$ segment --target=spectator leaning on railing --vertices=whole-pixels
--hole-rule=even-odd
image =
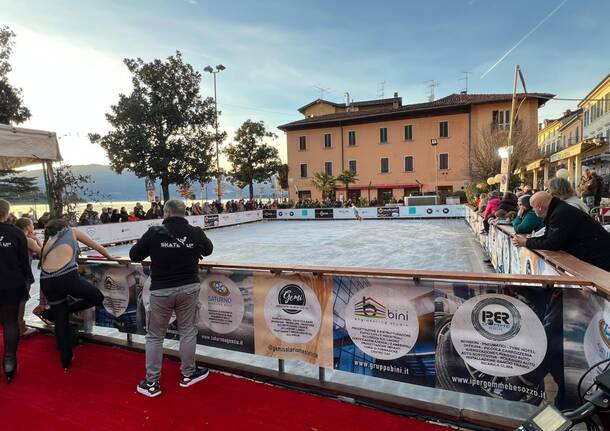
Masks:
[[[531,195],[522,195],[518,200],[518,210],[517,217],[512,222],[515,232],[520,234],[523,233],[527,234],[539,230],[544,227],[544,220],[537,216],[530,204]]]
[[[546,230],[542,237],[530,238],[520,235],[513,237],[513,244],[517,246],[524,246],[530,249],[555,250],[562,250],[586,262],[610,272],[610,234],[601,225],[588,215],[547,192],[538,192],[529,200],[537,216],[544,218]]]

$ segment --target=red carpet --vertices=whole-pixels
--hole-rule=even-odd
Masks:
[[[144,374],[144,354],[93,344],[85,344],[76,348],[74,366],[66,375],[61,368],[52,336],[42,334],[22,339],[19,350],[20,368],[12,384],[0,383],[0,429],[14,431],[29,430],[60,431],[87,430],[203,430],[272,430],[310,431],[376,429],[387,431],[424,430],[448,430],[445,428],[367,408],[212,372],[205,381],[188,388],[179,388],[179,364],[165,359],[161,382],[163,395],[150,399],[136,393],[135,386]]]

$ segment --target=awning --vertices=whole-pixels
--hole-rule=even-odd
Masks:
[[[579,155],[583,150],[583,143],[579,143],[566,148],[565,149],[551,155],[550,158],[550,162],[553,163],[565,159]]]
[[[60,153],[56,134],[52,132],[21,128],[14,127],[6,125],[0,125],[0,170],[13,169],[46,161],[62,161]]]
[[[397,184],[371,184],[370,187],[372,189],[392,189],[397,188],[395,189],[406,188],[420,188],[424,184],[410,183],[399,183]],[[366,189],[370,188],[368,184],[364,185],[348,185],[350,190],[359,190]],[[346,187],[343,185],[337,185],[337,190],[344,190]]]
[[[539,159],[530,163],[526,166],[526,171],[530,171],[535,170],[541,168],[543,163],[543,159]]]

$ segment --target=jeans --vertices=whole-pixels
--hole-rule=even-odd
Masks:
[[[52,310],[55,327],[55,333],[57,345],[60,353],[60,359],[64,368],[68,368],[71,362],[72,356],[72,338],[70,329],[69,318],[70,314],[76,312],[84,310],[102,304],[104,297],[102,293],[88,281],[80,277],[77,270],[75,270],[60,276],[41,279],[41,288]],[[68,301],[68,295],[74,300]]]
[[[197,335],[198,331],[196,325],[198,316],[199,296],[199,290],[193,291],[193,284],[182,286],[191,293],[186,293],[179,289],[167,296],[160,296],[151,291],[146,340],[146,378],[148,382],[156,382],[160,379],[163,354],[163,343],[172,313],[176,314],[178,329],[180,340],[179,351],[181,362],[181,375],[189,376],[196,371],[195,355]]]

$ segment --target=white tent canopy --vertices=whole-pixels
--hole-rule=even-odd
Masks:
[[[0,125],[0,170],[13,169],[29,165],[41,163],[48,161],[53,162],[62,160],[60,153],[56,134],[52,132],[21,128],[14,127],[6,125]]]

